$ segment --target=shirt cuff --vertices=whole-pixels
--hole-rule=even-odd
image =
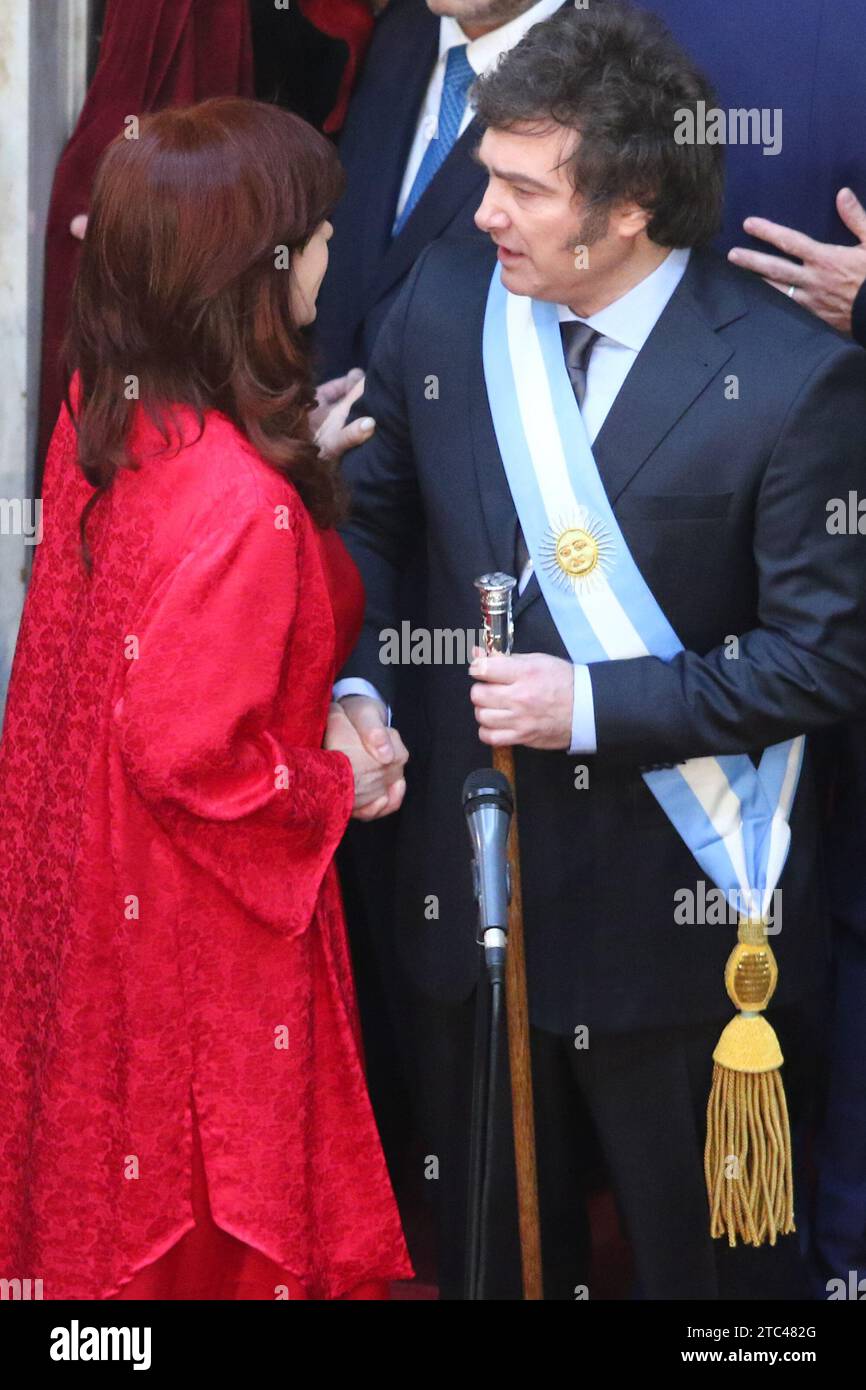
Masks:
[[[594,754],[597,750],[597,738],[592,687],[588,665],[575,665],[572,722],[572,741],[568,750],[570,754],[581,753]]]
[[[392,726],[392,713],[391,708],[384,700],[380,693],[372,683],[360,677],[346,677],[336,682],[331,690],[333,699],[339,701],[342,697],[352,695],[364,695],[379,701],[386,706],[388,727]]]

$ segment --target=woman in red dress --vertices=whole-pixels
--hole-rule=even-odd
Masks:
[[[363,755],[329,691],[358,634],[364,598],[358,574],[333,529],[343,503],[337,468],[313,443],[309,412],[315,400],[300,327],[312,319],[341,172],[329,144],[295,116],[251,101],[221,99],[143,119],[136,139],[119,138],[106,153],[96,183],[67,342],[72,385],[52,440],[44,486],[43,531],[16,652],[0,761],[0,921],[3,927],[0,1045],[0,1278],[41,1279],[45,1298],[383,1298],[389,1281],[412,1274],[368,1096],[334,852],[352,813],[369,819],[399,804],[405,751],[395,734],[393,761],[384,768]]]

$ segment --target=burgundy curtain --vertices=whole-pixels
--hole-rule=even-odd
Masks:
[[[247,0],[108,0],[98,65],[74,133],[60,159],[55,176],[47,226],[38,463],[40,468],[61,403],[64,384],[59,359],[80,245],[68,229],[73,216],[88,210],[90,191],[97,163],[105,147],[124,127],[124,118],[169,106],[187,104],[218,95],[254,95],[253,69]],[[334,11],[342,9],[340,0],[333,0]]]

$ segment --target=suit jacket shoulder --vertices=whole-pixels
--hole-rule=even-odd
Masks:
[[[465,328],[467,307],[486,291],[496,263],[495,247],[492,242],[476,235],[449,235],[431,241],[419,256],[399,295],[408,318],[415,325],[427,315],[434,314],[437,323],[442,323],[448,337]]]
[[[734,266],[714,250],[693,250],[683,285],[684,291],[691,294],[696,301],[712,308],[741,300],[743,308],[765,332],[774,334],[791,346],[815,353],[818,358],[825,356],[834,346],[851,346],[850,340],[785,294],[773,288],[757,275]]]

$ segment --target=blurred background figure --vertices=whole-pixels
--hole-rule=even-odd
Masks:
[[[256,96],[291,109],[331,136],[340,130],[357,73],[373,30],[375,7],[362,0],[294,0],[286,6],[277,6],[273,0],[249,0],[254,52]]]

